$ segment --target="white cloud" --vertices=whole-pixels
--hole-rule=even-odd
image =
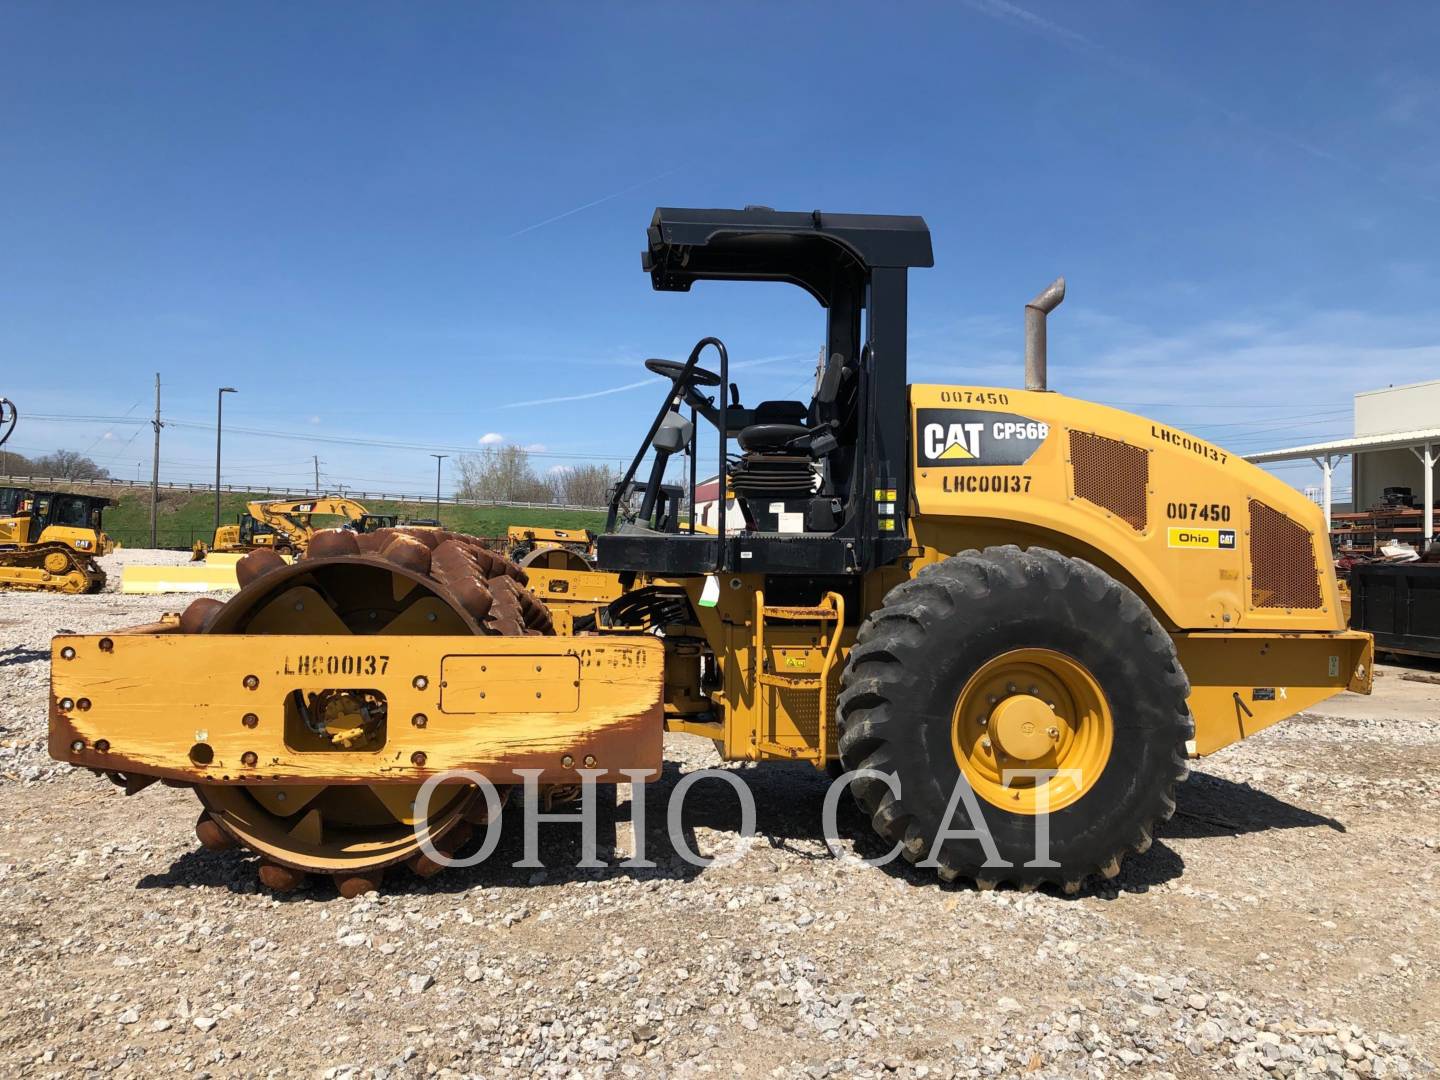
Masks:
[[[482,446],[490,446],[502,444],[505,440],[502,434],[495,432],[487,432],[478,439],[478,444]]]
[[[527,452],[536,453],[544,453],[547,449],[546,444],[541,443],[537,443],[527,444],[524,448]]]

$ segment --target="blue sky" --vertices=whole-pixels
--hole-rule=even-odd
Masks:
[[[656,204],[924,214],[934,234],[937,267],[911,274],[911,380],[1014,385],[1020,377],[1022,303],[1060,272],[1071,294],[1051,323],[1052,387],[1150,414],[1245,452],[1348,434],[1353,391],[1440,376],[1440,81],[1433,65],[1440,11],[1430,3],[1209,5],[976,1],[945,4],[381,5],[7,4],[0,14],[0,389],[25,411],[16,450],[87,449],[120,476],[148,475],[153,373],[166,383],[162,475],[184,481],[212,476],[214,389],[228,383],[226,480],[306,483],[318,452],[327,485],[425,491],[434,481],[433,449],[458,451],[498,439],[536,447],[541,467],[629,455],[659,400],[639,364],[646,355],[681,356],[704,333],[726,339],[748,400],[793,394],[807,381],[824,322],[805,294],[783,286],[718,285],[656,295],[638,266],[644,228]],[[405,443],[406,449],[346,444],[336,438]],[[1282,472],[1293,483],[1315,482],[1309,467]],[[120,418],[49,422],[35,415]]]

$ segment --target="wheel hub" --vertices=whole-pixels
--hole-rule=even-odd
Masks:
[[[984,799],[1009,812],[1030,814],[1058,810],[1076,801],[1094,786],[1108,761],[1113,740],[1113,718],[1107,698],[1090,672],[1075,659],[1051,649],[1023,649],[1006,652],[985,663],[967,682],[957,699],[952,726],[952,748],[956,761],[971,786]],[[1046,776],[1016,775],[1037,769]]]
[[[1060,738],[1054,711],[1038,698],[1026,695],[1017,695],[1006,698],[996,706],[991,722],[993,737],[1003,754],[1028,762],[1037,760],[1053,751]]]

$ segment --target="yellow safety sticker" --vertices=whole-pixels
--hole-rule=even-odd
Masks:
[[[880,502],[893,502],[897,500],[897,489],[875,489],[874,494],[875,501]]]
[[[1215,550],[1234,549],[1236,545],[1236,532],[1232,529],[1177,527],[1168,527],[1168,547],[1173,548]]]
[[[893,531],[895,527],[895,520],[892,518],[881,518],[879,524],[881,531]]]

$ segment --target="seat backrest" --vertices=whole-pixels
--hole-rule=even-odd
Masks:
[[[805,425],[808,412],[807,405],[798,401],[779,400],[762,402],[753,409],[753,424],[788,424]]]

